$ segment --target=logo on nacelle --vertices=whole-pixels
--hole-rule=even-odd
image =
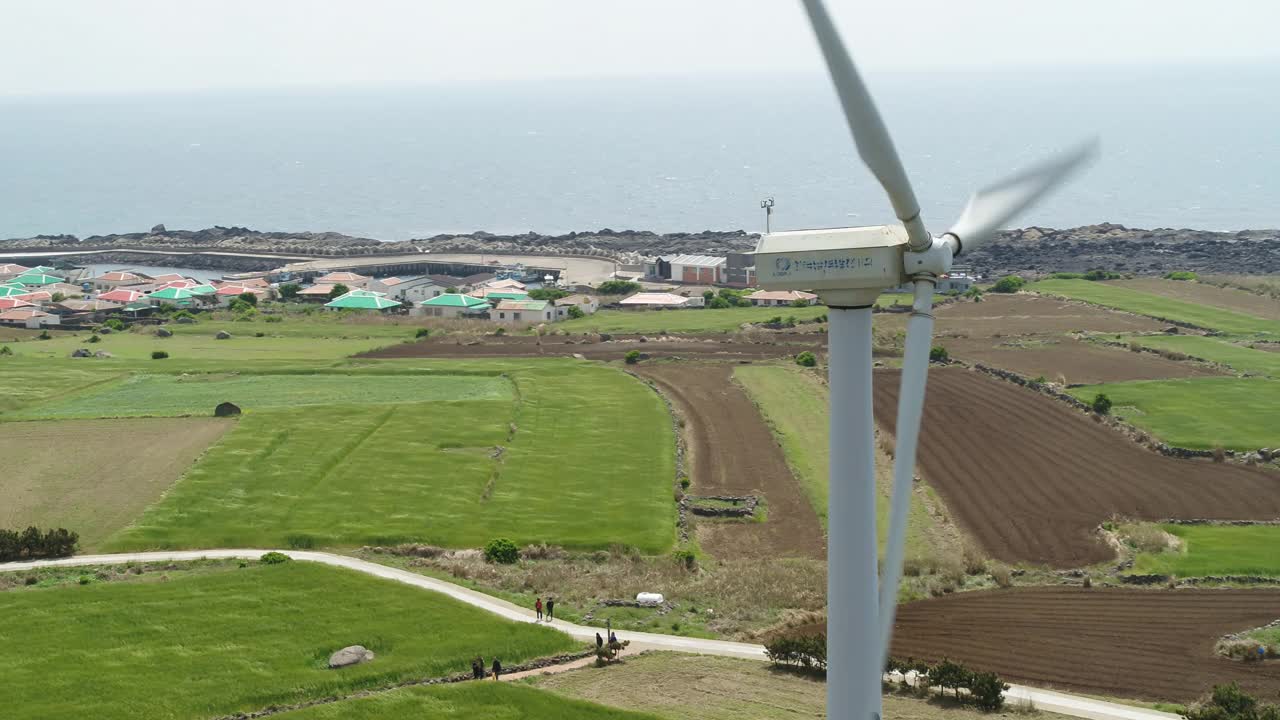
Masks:
[[[791,259],[784,257],[775,258],[775,270],[784,273],[789,271],[791,267]]]

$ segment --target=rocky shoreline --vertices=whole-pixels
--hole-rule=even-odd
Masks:
[[[176,254],[195,252],[252,253],[301,257],[350,256],[436,252],[475,252],[525,254],[593,255],[613,258],[630,265],[647,256],[687,253],[719,255],[753,250],[759,236],[742,230],[660,234],[648,231],[607,229],[550,236],[532,232],[510,235],[486,233],[444,234],[407,241],[389,242],[331,232],[264,232],[241,227],[215,227],[198,230],[169,230],[159,224],[147,232],[92,236],[81,239],[70,235],[47,235],[0,241],[0,252],[47,252],[116,249],[120,252],[102,256],[104,262],[159,264],[216,269],[265,270],[280,264],[277,260]],[[1180,269],[1204,273],[1280,273],[1280,229],[1225,232],[1162,228],[1149,230],[1104,223],[1065,229],[1031,227],[1002,232],[998,239],[963,258],[982,274],[997,276],[1012,273],[1033,274],[1057,271],[1082,271],[1097,268],[1151,275]],[[175,251],[174,256],[130,255],[128,250]]]

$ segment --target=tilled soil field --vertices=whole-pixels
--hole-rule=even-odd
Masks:
[[[1227,288],[1195,282],[1165,280],[1156,278],[1136,278],[1131,280],[1111,281],[1105,283],[1162,296],[1226,309],[1273,320],[1280,320],[1280,302],[1269,297],[1233,288]]]
[[[825,557],[825,539],[817,516],[754,404],[732,379],[733,365],[724,363],[659,363],[637,365],[632,372],[651,381],[667,396],[686,419],[684,430],[689,446],[688,470],[693,482],[690,493],[701,495],[761,495],[768,509],[766,522],[696,519],[699,544],[717,558]]]
[[[942,495],[950,511],[993,557],[1010,562],[1026,561],[1060,567],[1079,567],[1115,557],[1094,529],[1113,514],[1154,521],[1167,518],[1270,519],[1280,516],[1280,473],[1251,467],[1166,457],[1139,447],[1110,429],[1058,401],[971,370],[938,367],[930,371],[919,459],[922,474]],[[900,372],[885,369],[875,374],[875,408],[877,420],[883,428],[894,428]]]
[[[1176,591],[1117,588],[1096,589],[1039,587],[959,594],[910,603],[898,609],[893,646],[894,656],[939,660],[945,656],[980,669],[995,671],[1007,680],[1064,690],[1158,701],[1190,701],[1209,691],[1214,683],[1238,682],[1243,688],[1273,702],[1280,689],[1280,660],[1246,664],[1214,655],[1213,644],[1222,635],[1263,625],[1280,617],[1280,590],[1181,589]]]
[[[1061,375],[1068,383],[1085,384],[1171,378],[1196,377],[1226,374],[1208,367],[1189,362],[1180,362],[1150,353],[1135,353],[1123,348],[1104,347],[1065,336],[1053,337],[1007,338],[952,338],[938,341],[955,359],[979,363],[1012,371],[1031,378],[1041,376],[1055,382]]]
[[[982,302],[963,301],[947,304],[936,309],[937,331],[943,345],[947,336],[974,337],[994,337],[1036,334],[1061,334],[1079,330],[1112,333],[1152,332],[1164,329],[1167,325],[1152,319],[1079,303],[1066,301],[1025,293],[1006,295],[986,293]]]
[[[356,356],[371,358],[414,358],[559,357],[577,354],[591,360],[619,360],[632,350],[637,350],[649,358],[767,359],[793,356],[805,350],[818,352],[825,351],[826,333],[776,333],[758,332],[753,335],[687,335],[665,336],[613,335],[609,341],[601,341],[591,335],[562,336],[554,335],[539,338],[525,335],[484,336],[464,339],[450,336],[384,347]]]

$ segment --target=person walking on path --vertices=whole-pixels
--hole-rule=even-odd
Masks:
[[[546,605],[546,618],[548,622],[554,620],[554,612],[555,602],[554,598],[548,598]]]
[[[603,646],[604,642],[602,636],[597,632],[595,636],[596,642],[596,647],[598,652]]]
[[[542,600],[539,596],[535,602],[535,607],[537,619],[540,622],[543,618],[543,604]]]
[[[609,636],[609,642],[611,645],[617,643],[617,639],[616,634],[612,631],[610,631]]]
[[[481,674],[481,670],[476,658],[471,661],[471,667],[473,675],[473,679],[479,679]]]
[[[501,664],[499,659],[495,658],[492,664],[492,671],[495,681],[498,681],[502,668]]]
[[[484,664],[482,656],[477,656],[473,663],[473,672],[475,676],[475,679],[483,679],[485,675]]]

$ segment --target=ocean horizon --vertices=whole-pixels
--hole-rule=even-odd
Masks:
[[[817,67],[811,77],[585,80],[450,87],[215,92],[163,95],[0,98],[0,239],[49,234],[89,235],[145,231],[157,223],[188,230],[217,225],[284,231],[333,231],[391,241],[470,231],[559,233],[607,228],[674,231],[764,229],[760,199],[775,197],[774,229],[893,222],[884,194],[858,160],[831,89]],[[1094,167],[1015,224],[1063,227],[1110,221],[1133,227],[1184,227],[1213,230],[1280,227],[1280,123],[1280,66],[1225,64],[1200,67],[1097,67],[1074,70],[872,74],[868,79],[915,186],[929,227],[939,233],[958,215],[970,191],[1092,136],[1102,139],[1102,157]]]

